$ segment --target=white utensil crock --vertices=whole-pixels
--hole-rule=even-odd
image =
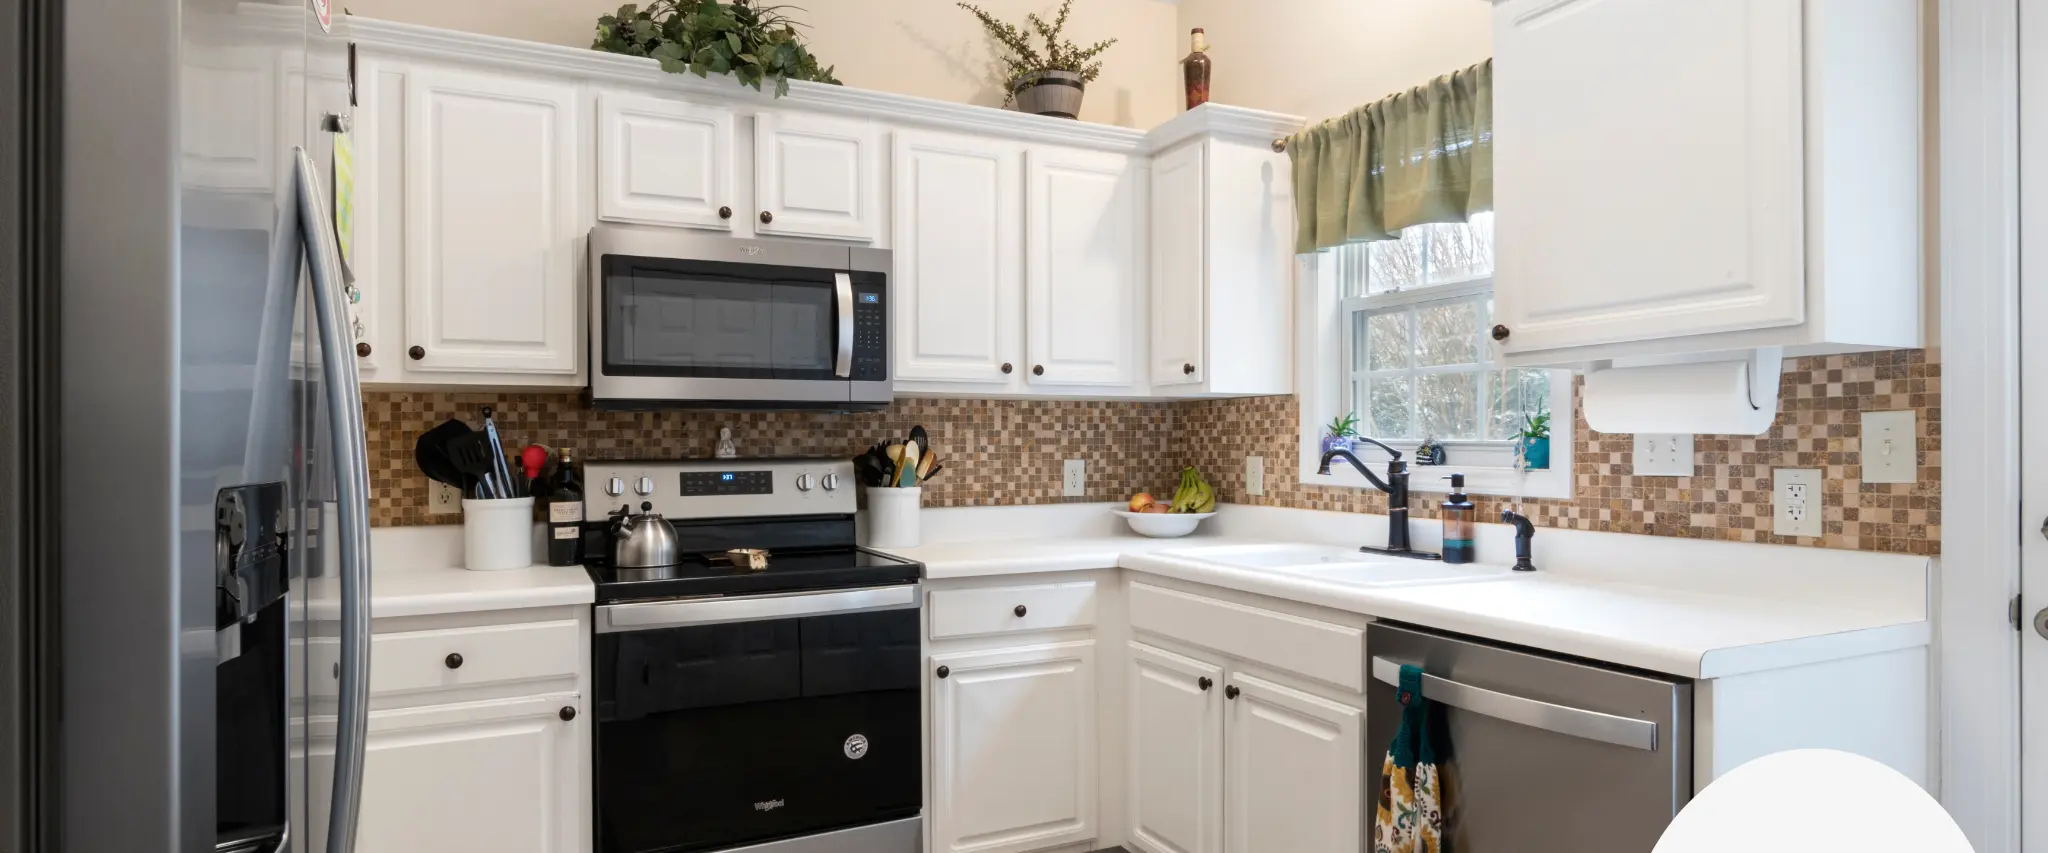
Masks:
[[[868,547],[881,549],[917,547],[920,543],[920,525],[921,487],[872,487],[866,489],[868,508],[867,531]]]
[[[533,497],[509,499],[464,499],[462,503],[464,518],[465,567],[471,570],[488,571],[524,568],[532,565]]]

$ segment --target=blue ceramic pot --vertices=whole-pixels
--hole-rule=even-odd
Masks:
[[[1321,440],[1321,452],[1327,453],[1333,450],[1344,450],[1349,451],[1354,447],[1351,438],[1326,435]]]
[[[1550,441],[1549,437],[1537,438],[1524,437],[1523,442],[1523,455],[1528,468],[1534,470],[1547,470],[1550,466]]]

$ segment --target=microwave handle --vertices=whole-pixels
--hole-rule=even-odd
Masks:
[[[854,298],[850,274],[845,272],[834,273],[837,302],[837,346],[835,366],[835,375],[840,378],[851,378],[854,343]]]

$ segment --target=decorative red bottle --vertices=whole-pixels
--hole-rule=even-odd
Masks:
[[[1209,101],[1212,61],[1206,53],[1206,38],[1203,28],[1192,28],[1191,33],[1191,53],[1182,60],[1186,103],[1189,110]]]

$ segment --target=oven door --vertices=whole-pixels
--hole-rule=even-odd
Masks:
[[[595,645],[595,796],[599,853],[643,853],[709,850],[835,832],[844,840],[873,836],[843,849],[893,853],[915,853],[922,800],[918,586],[906,585],[814,593],[619,604],[600,607]]]

